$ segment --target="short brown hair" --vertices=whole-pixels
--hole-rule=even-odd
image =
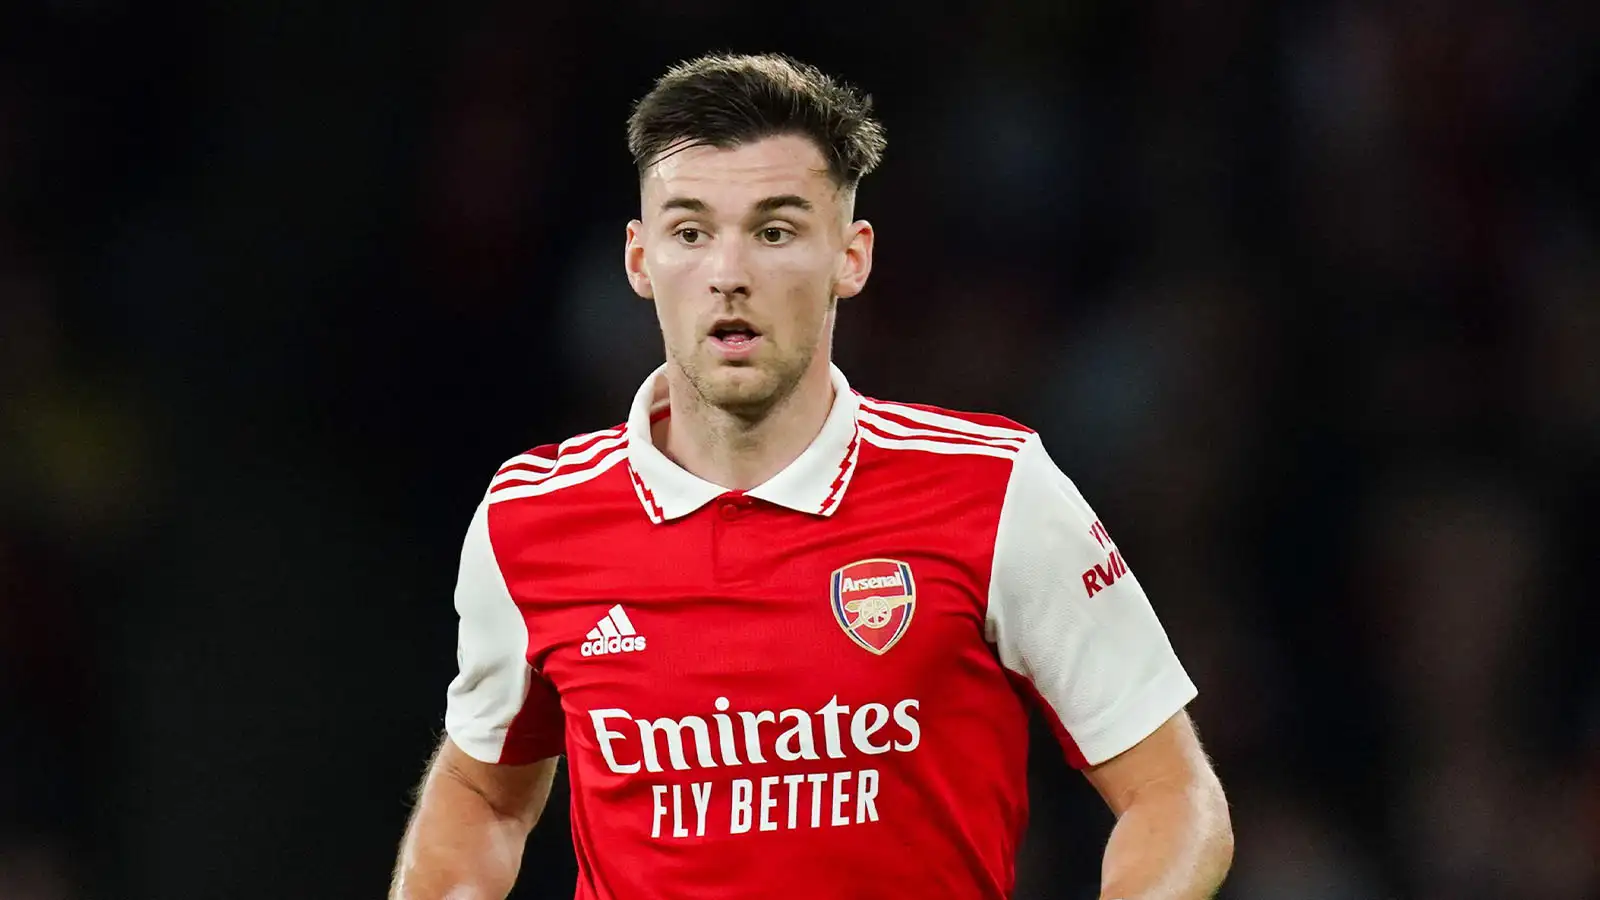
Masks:
[[[651,91],[637,102],[628,121],[628,145],[641,178],[660,159],[688,146],[707,145],[723,149],[777,135],[794,134],[810,138],[822,152],[835,185],[852,190],[878,165],[886,144],[884,129],[872,114],[872,98],[814,68],[782,54],[739,55],[712,54],[672,66],[657,82]]]

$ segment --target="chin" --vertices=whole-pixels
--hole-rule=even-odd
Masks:
[[[690,366],[681,366],[680,370],[704,402],[711,406],[743,418],[757,418],[769,411],[797,386],[804,372],[804,366],[793,367],[788,360],[763,354],[736,364],[709,354],[696,354]]]
[[[701,386],[702,392],[714,405],[732,411],[754,410],[768,407],[776,398],[778,385],[775,377],[760,366],[751,365],[737,366],[723,364],[715,367],[707,373]]]

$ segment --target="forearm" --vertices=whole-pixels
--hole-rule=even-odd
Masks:
[[[1193,786],[1186,788],[1152,789],[1128,806],[1115,825],[1104,853],[1101,900],[1209,900],[1219,889],[1231,864],[1233,852],[1232,830],[1225,797],[1219,787]]]
[[[425,782],[401,846],[389,900],[502,900],[510,893],[519,872],[525,843],[533,822],[497,811],[481,793],[446,769],[435,769]]]

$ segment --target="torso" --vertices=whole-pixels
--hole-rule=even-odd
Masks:
[[[580,485],[530,501],[510,500],[490,507],[490,533],[506,583],[529,628],[528,661],[559,694],[572,789],[572,823],[580,870],[578,897],[884,896],[1005,897],[1011,890],[1013,859],[1026,817],[1027,712],[985,637],[985,609],[995,530],[1011,467],[1004,455],[939,454],[862,444],[845,503],[830,517],[811,516],[732,492],[674,522],[646,519],[626,460]],[[863,597],[879,597],[876,623],[853,640],[842,624],[858,614],[834,608]],[[903,605],[905,573],[910,575],[915,603]],[[644,752],[645,733],[654,737],[654,759]]]

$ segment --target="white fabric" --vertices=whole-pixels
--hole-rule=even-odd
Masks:
[[[1072,481],[1055,466],[1036,434],[1025,442],[1014,463],[997,530],[986,625],[1003,665],[1031,681],[1091,765],[1106,761],[1141,741],[1194,698],[1198,692],[1174,652],[1167,635],[1131,569],[1091,594],[1083,574],[1098,565],[1110,572],[1112,544],[1102,524],[1099,541],[1091,530],[1099,520]]]
[[[856,434],[856,417],[859,401],[839,367],[830,364],[830,377],[836,395],[830,412],[817,436],[797,459],[764,483],[746,492],[750,496],[802,512],[829,515],[836,509],[844,486],[834,486],[842,471],[848,480],[849,467],[842,466],[852,449]],[[645,380],[634,397],[627,426],[629,463],[659,507],[663,519],[672,520],[689,514],[730,489],[706,481],[680,467],[655,447],[651,434],[651,413],[667,398],[666,364],[662,365]],[[835,500],[824,509],[823,505],[832,495]]]
[[[455,595],[455,606],[459,619],[457,653],[458,673],[448,687],[445,723],[449,737],[469,755],[483,762],[499,762],[508,728],[523,705],[529,687],[531,671],[526,659],[528,635],[522,616],[511,597],[490,542],[488,530],[488,498],[484,498],[471,521],[464,540]]]

